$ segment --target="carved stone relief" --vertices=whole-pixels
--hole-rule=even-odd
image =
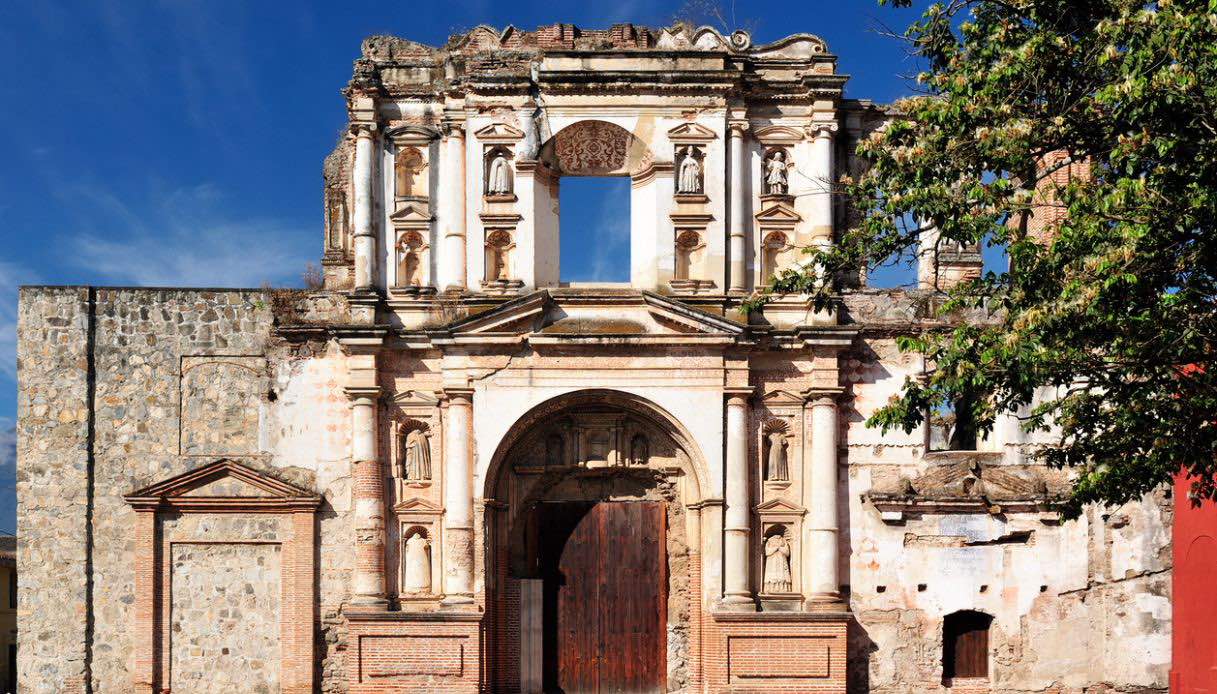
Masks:
[[[403,594],[430,594],[432,590],[432,573],[431,550],[432,544],[425,530],[420,527],[412,527],[407,532],[407,536],[403,543]]]
[[[765,441],[763,446],[765,461],[765,472],[764,477],[766,481],[789,481],[788,426],[783,420],[771,420],[764,428]]]
[[[676,190],[677,194],[697,194],[703,192],[703,175],[701,161],[703,156],[697,147],[690,145],[683,148],[682,152],[679,156],[678,176]]]
[[[792,592],[793,586],[790,560],[791,556],[791,548],[786,536],[786,526],[777,525],[770,530],[764,541],[763,592],[769,594],[787,594]]]
[[[489,282],[508,280],[512,279],[511,255],[515,245],[510,232],[502,229],[487,230],[485,249],[485,279]]]

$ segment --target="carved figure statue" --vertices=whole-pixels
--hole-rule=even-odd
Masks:
[[[632,437],[631,442],[629,464],[637,466],[646,466],[649,462],[649,443],[645,435],[639,433]]]
[[[409,432],[406,438],[404,447],[405,455],[404,476],[406,480],[415,481],[431,480],[431,463],[428,439],[422,431],[416,429]]]
[[[770,157],[766,164],[766,173],[765,180],[767,193],[772,194],[779,194],[783,195],[787,193],[788,187],[787,166],[784,152],[779,150]]]
[[[677,193],[700,193],[702,189],[701,174],[701,168],[694,147],[690,146],[685,149],[685,154],[679,168]]]
[[[430,542],[421,531],[414,531],[405,542],[404,563],[404,592],[409,593],[421,593],[425,594],[431,592],[431,575]]]
[[[763,579],[763,592],[774,594],[792,592],[792,580],[790,568],[790,546],[783,534],[774,534],[766,540],[764,548],[765,557]]]
[[[773,481],[784,481],[789,480],[787,447],[786,436],[782,433],[776,431],[768,434],[769,449],[766,464],[766,479]]]
[[[492,159],[488,173],[487,193],[490,195],[507,195],[511,193],[511,187],[510,178],[508,174],[508,163],[506,157],[502,152],[498,152]]]

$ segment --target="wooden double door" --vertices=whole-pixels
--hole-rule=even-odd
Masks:
[[[542,503],[538,508],[543,586],[543,679],[545,691],[569,694],[649,693],[665,691],[667,580],[665,507],[659,502]]]

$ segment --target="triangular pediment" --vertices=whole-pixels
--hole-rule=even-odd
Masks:
[[[706,142],[716,139],[717,135],[711,130],[696,123],[688,122],[677,126],[668,131],[669,140],[675,143],[694,142]]]
[[[426,204],[414,202],[410,202],[405,204],[392,213],[390,219],[396,222],[418,222],[423,223],[432,221],[432,217]]]
[[[124,498],[130,503],[169,502],[188,503],[243,500],[251,502],[320,501],[319,497],[309,490],[298,487],[231,460],[219,460],[138,490]]]
[[[478,130],[474,133],[478,140],[489,143],[506,143],[515,142],[521,140],[525,137],[525,133],[520,129],[508,124],[495,122],[488,125]]]
[[[775,498],[756,506],[755,510],[758,514],[773,515],[801,515],[806,512],[804,508],[783,498]]]
[[[763,210],[755,215],[757,221],[775,223],[787,223],[791,224],[799,222],[802,218],[791,208],[784,204],[775,204]]]
[[[407,390],[393,395],[393,402],[402,405],[418,404],[419,405],[435,405],[439,403],[439,399],[432,393],[415,390]]]
[[[805,399],[789,391],[778,389],[766,393],[761,399],[764,404],[769,405],[802,405],[805,401]]]
[[[393,506],[393,511],[399,515],[439,515],[443,509],[439,506],[426,499],[414,497],[402,501]]]

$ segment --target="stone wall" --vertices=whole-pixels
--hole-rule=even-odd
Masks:
[[[22,289],[19,332],[19,513],[22,587],[20,629],[24,635],[20,666],[23,692],[79,692],[90,675],[94,691],[128,691],[131,681],[134,515],[123,495],[225,456],[326,496],[319,516],[322,619],[333,616],[346,597],[351,533],[345,518],[349,501],[349,412],[341,389],[346,365],[325,342],[289,345],[271,337],[279,311],[273,291],[248,290],[104,289],[31,287]],[[299,311],[287,311],[294,322],[330,311],[332,300],[292,295]]]

